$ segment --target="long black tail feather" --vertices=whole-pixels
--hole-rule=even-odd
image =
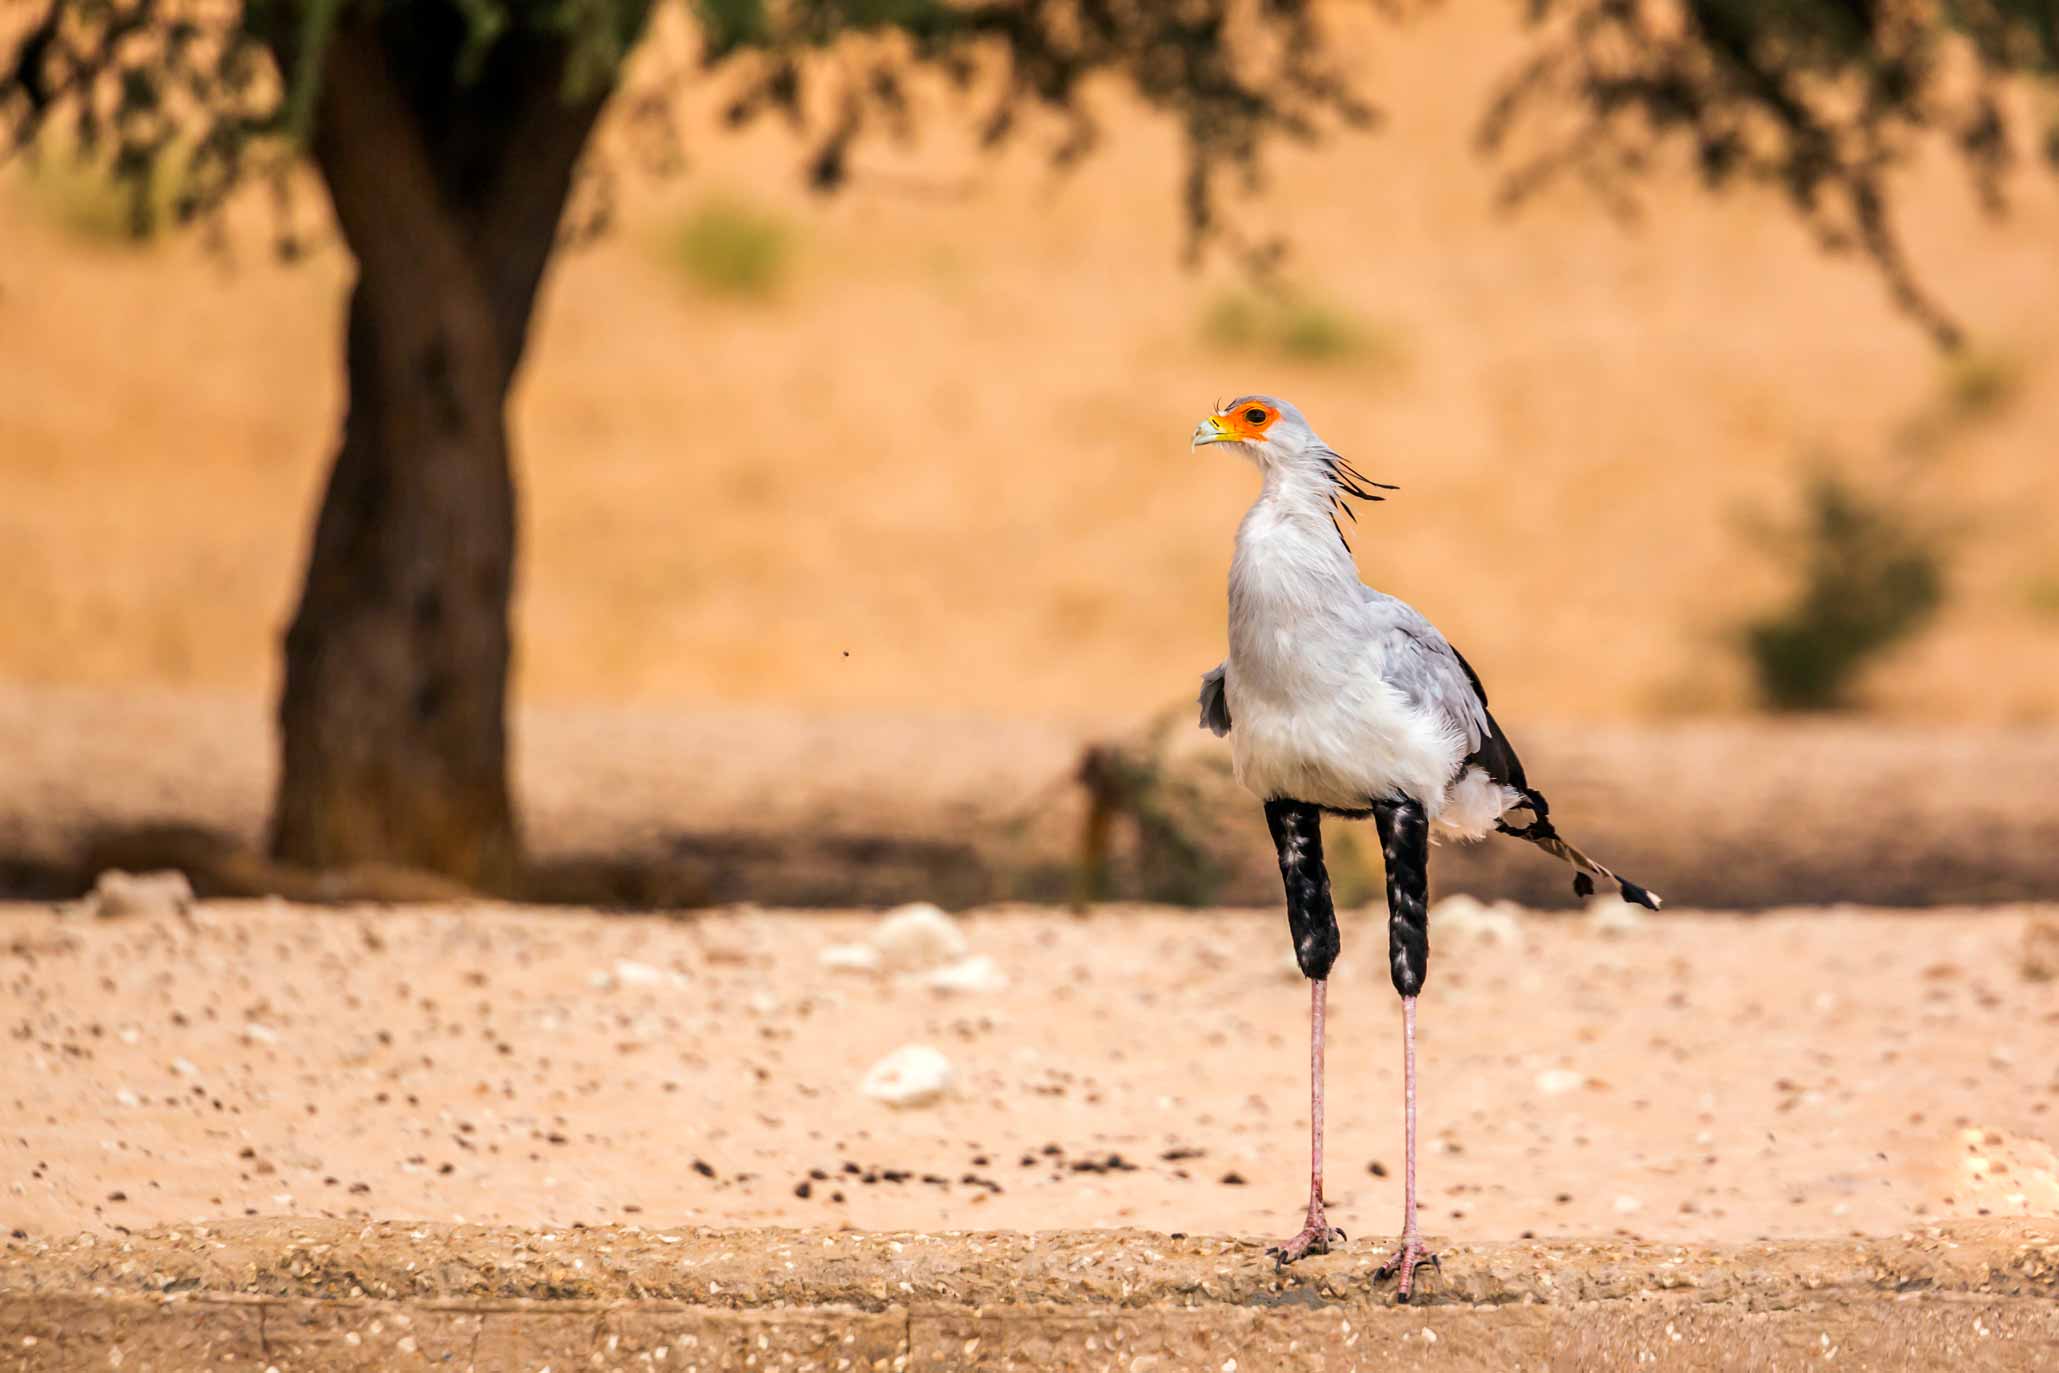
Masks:
[[[1501,833],[1530,842],[1574,868],[1573,888],[1576,895],[1584,899],[1594,894],[1596,878],[1615,883],[1624,901],[1655,911],[1662,907],[1662,898],[1639,884],[1622,877],[1591,858],[1559,835],[1549,817],[1548,803],[1540,792],[1526,786],[1518,787],[1534,817],[1529,824],[1519,828],[1509,825],[1505,819],[1497,820],[1496,827]]]

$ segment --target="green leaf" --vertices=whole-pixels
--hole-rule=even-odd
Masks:
[[[342,0],[308,0],[302,16],[300,37],[294,70],[286,93],[281,123],[289,139],[304,147],[311,136],[315,104],[319,93],[322,68],[328,42],[342,6]]]

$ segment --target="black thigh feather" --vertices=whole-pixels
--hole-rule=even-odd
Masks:
[[[1425,981],[1429,951],[1427,917],[1429,822],[1424,807],[1411,799],[1375,803],[1373,812],[1383,848],[1389,913],[1390,972],[1394,987],[1404,997],[1416,997]]]
[[[1341,943],[1323,856],[1320,832],[1320,807],[1283,798],[1266,802],[1265,813],[1275,843],[1286,896],[1289,921],[1297,961],[1306,978],[1325,979],[1340,952]]]

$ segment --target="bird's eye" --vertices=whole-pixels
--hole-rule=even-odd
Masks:
[[[1268,414],[1262,409],[1254,407],[1249,409],[1245,412],[1244,417],[1250,424],[1259,425],[1265,423]]]

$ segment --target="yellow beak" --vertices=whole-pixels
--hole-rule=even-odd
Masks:
[[[1220,416],[1211,415],[1198,424],[1191,439],[1190,449],[1212,443],[1237,440],[1237,436]]]

